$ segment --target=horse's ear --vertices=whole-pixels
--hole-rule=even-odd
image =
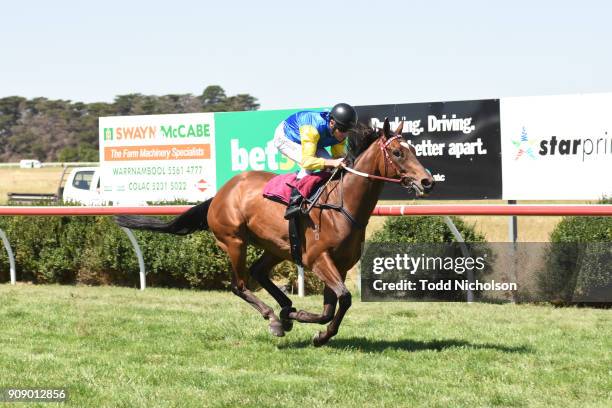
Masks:
[[[390,126],[388,118],[386,117],[384,121],[383,130],[384,136],[387,137],[389,136],[391,132],[390,131]]]
[[[395,132],[395,135],[401,135],[402,133],[404,123],[403,119],[398,126]]]

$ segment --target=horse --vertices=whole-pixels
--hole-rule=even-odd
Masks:
[[[323,292],[324,304],[321,314],[293,308],[291,300],[269,279],[268,272],[282,260],[292,260],[287,222],[284,218],[285,205],[263,198],[262,192],[265,185],[275,174],[263,171],[248,171],[235,176],[219,189],[215,196],[195,206],[168,222],[145,216],[117,216],[116,221],[120,226],[184,235],[200,230],[210,230],[221,249],[228,254],[231,265],[231,291],[258,311],[264,319],[269,320],[269,331],[276,336],[283,336],[293,328],[293,320],[304,323],[329,324],[324,331],[316,332],[312,340],[315,347],[322,346],[337,334],[344,315],[351,306],[351,294],[344,283],[347,273],[360,259],[366,226],[385,182],[396,182],[420,196],[430,192],[434,185],[433,178],[417,159],[415,149],[401,137],[403,121],[393,133],[386,118],[382,129],[375,129],[360,123],[348,133],[347,153],[341,171],[341,177],[331,180],[325,187],[318,204],[306,214],[301,214],[299,222],[303,265],[314,273],[325,284]],[[277,301],[281,308],[278,315],[246,286],[250,275]],[[247,270],[246,259],[248,243],[264,250],[263,254]]]

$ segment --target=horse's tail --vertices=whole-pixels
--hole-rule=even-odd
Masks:
[[[207,214],[213,198],[211,198],[191,208],[174,219],[167,222],[159,219],[145,216],[116,216],[115,220],[120,226],[132,229],[141,229],[180,235],[187,235],[199,230],[208,230]]]

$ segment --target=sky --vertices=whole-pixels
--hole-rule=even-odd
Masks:
[[[0,7],[0,97],[15,95],[88,102],[111,102],[116,95],[131,93],[154,95],[183,93],[200,94],[207,85],[221,85],[228,95],[247,93],[257,98],[263,109],[320,107],[342,102],[361,105],[480,99],[519,96],[612,92],[612,1],[573,1],[482,1],[472,0],[450,1],[262,1],[115,1],[22,1],[4,1]]]

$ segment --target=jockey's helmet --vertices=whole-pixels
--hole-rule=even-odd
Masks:
[[[347,131],[356,125],[358,117],[355,109],[351,105],[344,103],[337,103],[332,109],[330,113],[330,118],[336,122],[335,128],[343,132]]]

